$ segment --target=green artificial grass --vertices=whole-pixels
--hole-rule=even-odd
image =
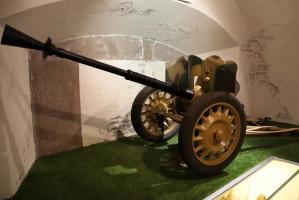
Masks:
[[[95,199],[139,199],[164,199],[168,200],[182,199],[186,200],[191,199],[202,199],[227,183],[245,172],[257,164],[271,156],[275,156],[297,162],[299,162],[299,138],[297,134],[292,135],[276,136],[247,136],[240,152],[234,161],[221,173],[207,176],[207,175],[196,174],[188,168],[178,165],[178,161],[179,154],[176,137],[163,144],[154,144],[146,142],[137,137],[124,138],[114,142],[98,144],[68,152],[61,153],[41,158],[36,161],[19,189],[12,199],[45,200],[49,199],[58,200],[66,199],[70,200]]]

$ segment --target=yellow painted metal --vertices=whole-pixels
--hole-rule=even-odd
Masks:
[[[241,123],[239,115],[235,108],[229,104],[223,102],[219,102],[210,106],[203,111],[198,119],[198,124],[194,127],[192,141],[193,139],[193,150],[196,157],[198,161],[206,165],[214,166],[223,163],[233,152],[237,145],[240,138]]]
[[[145,129],[150,133],[154,135],[161,135],[166,134],[174,128],[176,128],[177,123],[170,116],[174,115],[176,117],[174,98],[173,96],[165,92],[158,90],[153,93],[146,98],[143,104],[143,109],[142,107],[141,115],[142,123]],[[159,124],[159,120],[163,120],[162,121],[163,124]],[[158,117],[162,117],[162,119],[158,119],[160,118]],[[160,126],[163,125],[163,128]]]

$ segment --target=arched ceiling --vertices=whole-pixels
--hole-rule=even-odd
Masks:
[[[92,35],[128,35],[149,38],[161,42],[178,49],[188,54],[198,54],[204,52],[213,51],[232,47],[238,45],[230,35],[218,24],[210,18],[197,10],[172,0],[130,0],[126,1],[120,0],[91,0],[87,1],[81,0],[67,0],[56,2],[33,8],[9,17],[5,18],[1,21],[2,24],[7,23],[43,41],[50,35],[54,41],[60,41],[72,37]]]
[[[0,5],[0,19],[10,16],[15,14],[29,9],[35,7],[43,5],[50,3],[52,3],[56,1],[61,1],[59,0],[25,0],[27,1],[21,0],[1,0]]]

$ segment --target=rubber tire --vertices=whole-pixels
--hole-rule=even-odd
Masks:
[[[198,173],[210,174],[217,173],[221,171],[231,163],[238,153],[243,143],[246,131],[246,122],[245,113],[242,105],[236,98],[233,94],[222,92],[214,92],[212,93],[206,93],[201,96],[197,97],[193,102],[188,108],[183,119],[180,130],[179,135],[179,146],[182,157],[187,166],[193,170]],[[199,117],[204,110],[210,106],[219,102],[224,102],[229,104],[234,107],[239,115],[240,119],[240,137],[235,149],[233,151],[231,155],[223,162],[219,164],[214,166],[206,165],[197,160],[196,156],[194,155],[192,137],[193,133],[193,129],[195,126]]]
[[[134,129],[141,138],[147,141],[158,143],[167,141],[168,140],[174,136],[178,131],[180,126],[179,124],[168,133],[160,136],[158,135],[154,135],[147,131],[144,127],[142,123],[141,114],[140,115],[143,105],[144,101],[154,92],[158,90],[150,87],[145,87],[139,92],[134,101],[132,105],[131,114],[131,119]]]

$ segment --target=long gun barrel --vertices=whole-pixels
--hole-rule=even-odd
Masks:
[[[122,76],[126,79],[158,89],[169,93],[173,95],[182,97],[188,99],[193,99],[193,92],[190,90],[186,90],[178,87],[170,83],[161,81],[144,75],[130,70],[124,70],[101,62],[82,56],[64,49],[55,47],[52,43],[49,37],[45,43],[43,43],[8,25],[6,25],[2,37],[1,44],[19,47],[33,49],[42,51],[44,60],[49,55],[55,55],[59,57],[63,58],[77,62],[99,69],[115,74]]]

